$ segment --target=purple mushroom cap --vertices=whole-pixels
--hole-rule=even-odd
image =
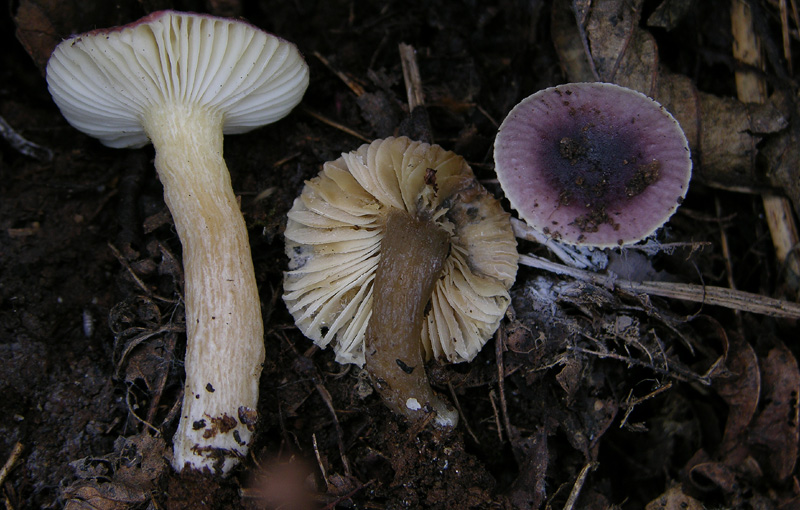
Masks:
[[[692,165],[687,139],[676,120],[657,102],[636,91],[608,83],[572,83],[549,88],[533,94],[514,107],[502,124],[496,139],[494,157],[499,181],[512,206],[530,226],[557,240],[568,244],[607,247],[634,243],[650,235],[667,221],[681,203],[688,188]]]

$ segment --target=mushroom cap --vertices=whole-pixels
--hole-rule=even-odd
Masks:
[[[451,234],[451,247],[440,279],[435,285],[421,334],[425,358],[443,358],[451,362],[472,360],[498,326],[510,301],[508,290],[515,280],[518,256],[508,213],[477,182],[472,171],[463,158],[438,146],[399,137],[377,140],[324,165],[321,174],[308,181],[288,214],[286,233],[286,252],[290,260],[284,281],[284,301],[302,332],[321,347],[332,346],[340,363],[364,364],[365,332],[372,312],[373,284],[381,252],[381,241],[385,235],[384,222],[389,210],[398,209],[434,222]]]
[[[308,67],[294,45],[242,21],[198,14],[173,11],[159,11],[130,24],[74,36],[61,42],[54,51],[47,65],[47,80],[50,92],[62,113],[71,125],[111,147],[141,147],[149,142],[142,125],[142,118],[149,109],[172,105],[198,105],[223,115],[223,133],[228,134],[242,133],[285,117],[301,99],[308,84]]]
[[[499,181],[512,206],[530,226],[557,240],[570,244],[607,247],[634,243],[650,235],[670,218],[682,201],[688,189],[692,166],[688,142],[678,123],[659,103],[636,91],[608,83],[572,83],[549,88],[533,94],[514,107],[502,124],[496,139],[494,157]]]

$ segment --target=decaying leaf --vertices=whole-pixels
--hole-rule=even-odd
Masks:
[[[762,464],[773,479],[780,482],[786,479],[793,473],[798,453],[798,393],[800,389],[800,374],[796,360],[787,347],[781,343],[770,351],[760,362],[762,378],[761,399],[763,407],[754,422],[749,436],[751,444],[761,451]]]
[[[671,73],[658,65],[658,49],[652,36],[638,25],[643,1],[615,0],[588,3],[560,0],[553,6],[552,27],[553,39],[562,67],[570,81],[607,81],[638,90],[656,99],[674,115],[686,132],[694,156],[700,164],[696,166],[693,178],[721,187],[741,186],[755,188],[784,184],[778,177],[769,183],[758,172],[755,164],[759,144],[765,136],[786,129],[789,120],[782,111],[784,98],[778,95],[765,105],[745,104],[733,98],[722,98],[700,92],[688,78]],[[797,205],[800,201],[800,190],[795,186],[788,190]],[[787,151],[776,150],[783,158],[788,157]],[[796,165],[798,158],[789,160]]]
[[[79,480],[63,490],[63,496],[66,501],[65,508],[71,510],[94,509],[113,510],[129,508],[133,504],[146,502],[150,497],[149,492],[153,489],[155,481],[167,467],[164,455],[166,444],[164,440],[144,434],[125,438],[120,437],[115,443],[115,452],[97,459],[85,458],[71,463]]]
[[[698,450],[686,466],[687,477],[698,490],[722,489],[726,494],[736,494],[741,491],[745,481],[751,482],[766,479],[779,483],[788,478],[794,470],[798,451],[798,411],[797,400],[800,389],[800,375],[797,362],[785,345],[775,340],[776,345],[760,360],[752,347],[737,335],[732,334],[724,372],[712,386],[728,406],[728,417],[721,441],[712,452]]]
[[[682,487],[679,485],[669,489],[662,495],[647,504],[644,510],[704,510],[704,506],[700,502],[684,493]]]
[[[519,466],[519,475],[512,485],[508,497],[514,508],[539,508],[546,497],[545,477],[549,460],[547,444],[547,433],[541,428],[535,435],[525,438],[517,438],[511,442],[515,445],[515,451]]]
[[[729,456],[741,446],[740,438],[755,414],[758,405],[761,381],[757,357],[752,347],[737,334],[729,335],[730,347],[726,363],[727,374],[720,377],[715,381],[713,387],[729,406],[728,418],[720,447],[721,452]]]
[[[693,4],[693,0],[663,0],[659,5],[647,19],[647,25],[651,27],[656,27],[663,28],[667,30],[673,30],[678,24],[689,12]]]

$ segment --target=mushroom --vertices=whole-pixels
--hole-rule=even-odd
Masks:
[[[606,247],[635,243],[650,235],[668,220],[682,201],[688,189],[692,166],[688,142],[677,121],[657,102],[636,91],[608,83],[572,83],[549,88],[533,94],[514,107],[501,125],[495,143],[494,157],[498,179],[511,205],[532,228],[567,244]]]
[[[245,223],[237,203],[223,156],[223,134],[242,133],[285,117],[300,100],[308,84],[308,68],[295,46],[244,22],[210,16],[161,10],[131,24],[71,37],[57,46],[47,65],[47,79],[51,95],[70,124],[112,148],[140,147],[151,141],[156,149],[155,166],[183,248],[187,342],[185,365],[186,378],[181,418],[174,440],[173,466],[179,471],[186,466],[200,470],[206,468],[228,472],[247,451],[253,433],[264,352],[262,316]]]
[[[472,360],[499,325],[510,300],[508,291],[516,276],[518,256],[508,214],[477,182],[471,169],[461,157],[442,148],[401,137],[375,141],[324,165],[320,175],[308,181],[290,211],[285,234],[289,268],[284,280],[284,301],[301,331],[321,347],[332,346],[338,362],[365,366],[375,386],[390,409],[414,421],[430,416],[441,427],[456,426],[458,414],[430,388],[423,361],[433,357],[454,363]]]

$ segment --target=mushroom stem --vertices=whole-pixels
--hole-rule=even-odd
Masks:
[[[385,235],[381,242],[381,258],[376,270],[373,292],[373,309],[366,333],[366,367],[376,387],[387,405],[393,410],[411,420],[422,420],[432,411],[437,426],[455,427],[459,414],[433,392],[426,375],[421,348],[420,337],[425,310],[430,300],[435,284],[441,275],[449,249],[449,234],[431,221],[415,217],[405,211],[391,211],[386,220]]]
[[[174,440],[173,466],[179,471],[188,463],[191,468],[227,471],[247,452],[255,422],[260,374],[265,354],[261,311],[246,227],[231,185],[230,176],[223,158],[222,115],[203,109],[174,105],[149,112],[142,123],[156,150],[155,166],[164,188],[165,200],[172,214],[183,249],[187,338],[185,365],[186,378],[181,419]]]

